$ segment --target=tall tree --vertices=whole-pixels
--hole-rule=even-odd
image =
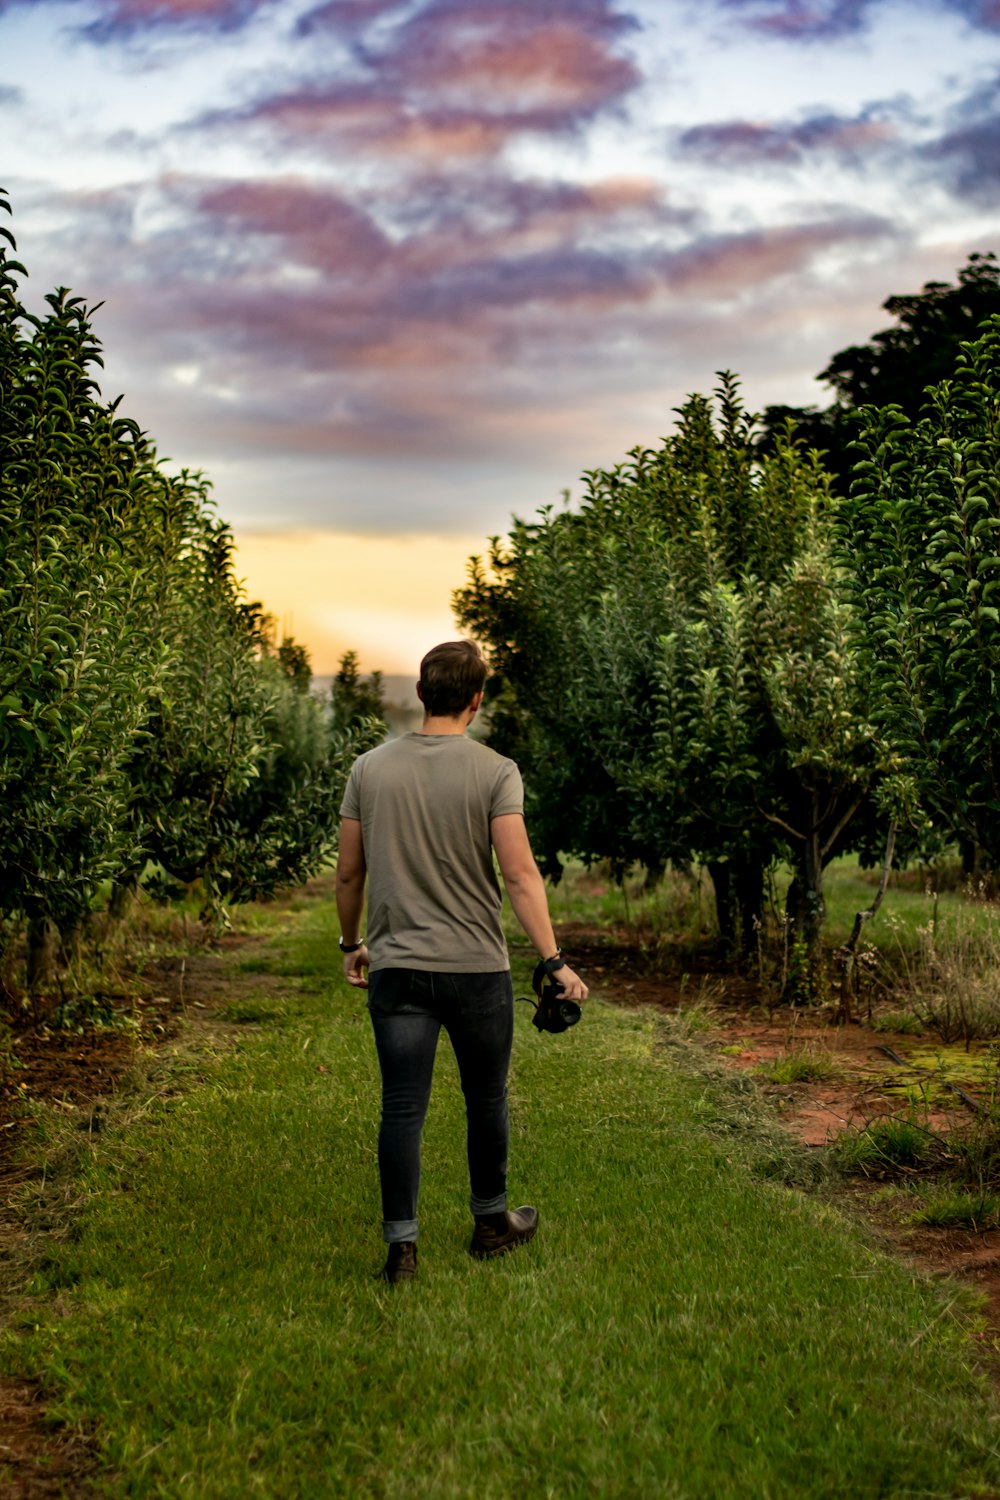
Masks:
[[[865,408],[856,479],[839,528],[839,543],[855,605],[855,651],[873,686],[871,712],[896,747],[901,771],[914,776],[925,808],[940,828],[955,830],[986,851],[995,868],[1000,862],[1000,419],[1000,316],[995,316],[957,358],[952,376],[927,391],[921,417],[915,421],[898,408]]]
[[[754,433],[732,377],[723,376],[715,404],[694,396],[682,410],[676,432],[655,451],[637,450],[616,470],[591,472],[580,511],[547,512],[492,545],[492,575],[474,559],[467,588],[456,597],[459,617],[489,645],[494,668],[491,742],[517,755],[525,767],[534,822],[550,869],[560,852],[610,860],[619,871],[636,859],[656,869],[669,860],[703,859],[712,873],[723,935],[748,945],[762,904],[765,869],[781,854],[796,866],[790,913],[805,950],[815,950],[823,921],[822,870],[855,832],[880,762],[846,646],[845,612],[829,553],[830,514],[827,478],[817,461],[786,436],[761,464],[754,460]]]
[[[1000,266],[994,253],[973,253],[958,273],[957,283],[927,282],[920,293],[893,295],[882,306],[895,320],[893,325],[873,335],[867,344],[852,346],[836,353],[817,378],[831,386],[837,400],[829,408],[769,406],[763,419],[762,448],[771,448],[789,419],[796,423],[799,438],[807,446],[824,450],[839,492],[846,495],[856,455],[851,446],[858,432],[853,414],[865,406],[897,406],[912,420],[919,418],[927,389],[951,375],[963,342],[974,339],[984,319],[1000,312]]]
[[[50,924],[67,933],[86,913],[98,885],[134,854],[134,839],[126,817],[128,752],[147,715],[147,694],[156,689],[162,663],[161,645],[134,625],[145,584],[134,563],[148,516],[150,455],[136,427],[99,399],[93,373],[101,358],[83,302],[62,289],[50,295],[45,317],[28,316],[18,300],[15,275],[24,269],[0,256],[0,758],[0,936],[9,938],[13,919],[27,917],[30,935],[29,982],[42,983]]]

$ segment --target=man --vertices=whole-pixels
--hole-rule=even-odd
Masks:
[[[568,999],[584,1001],[589,991],[559,953],[548,912],[546,894],[524,830],[522,781],[514,763],[465,735],[482,701],[487,666],[477,646],[462,640],[437,646],[423,658],[417,690],[425,711],[422,729],[363,754],[353,766],[344,797],[336,886],[345,976],[351,984],[366,988],[382,1077],[382,1111],[378,1150],[387,1259],[382,1275],[393,1285],[416,1276],[421,1132],[430,1094],[435,1051],[441,1026],[446,1028],[458,1061],[467,1114],[470,1205],[476,1223],[469,1252],[482,1259],[504,1253],[533,1238],[538,1214],[532,1206],[507,1210],[506,1185],[509,1128],[506,1086],[513,1030],[513,992],[501,919],[501,896],[493,865],[494,851],[515,916]],[[368,884],[368,938],[361,937],[366,880]]]

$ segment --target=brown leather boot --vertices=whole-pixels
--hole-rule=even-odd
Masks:
[[[387,1260],[380,1275],[385,1281],[392,1285],[414,1280],[417,1275],[417,1246],[415,1242],[402,1241],[389,1243]]]
[[[529,1241],[536,1233],[538,1226],[538,1212],[534,1207],[526,1205],[514,1210],[492,1215],[476,1217],[474,1234],[469,1249],[470,1254],[478,1258],[490,1258],[504,1254]]]

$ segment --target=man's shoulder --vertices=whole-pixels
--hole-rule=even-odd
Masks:
[[[504,767],[512,767],[517,770],[516,763],[508,757],[501,754],[484,742],[465,736],[464,742],[469,746],[473,755],[483,758],[483,763],[491,765],[498,770]]]
[[[376,770],[390,765],[402,755],[405,759],[404,738],[390,739],[360,754],[354,762],[352,768],[352,774],[360,776],[372,769]]]
[[[358,776],[408,774],[405,767],[413,766],[415,771],[428,757],[440,766],[442,752],[447,758],[447,764],[457,770],[456,757],[467,766],[474,766],[491,777],[507,777],[520,774],[515,762],[484,743],[466,736],[457,737],[431,737],[430,743],[418,734],[412,733],[385,742],[359,756],[353,767]]]

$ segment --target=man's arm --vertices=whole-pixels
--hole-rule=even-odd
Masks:
[[[523,818],[520,814],[508,814],[492,819],[490,827],[491,837],[507,893],[516,917],[541,958],[551,957],[557,950],[558,946],[549,915],[544,883],[532,854]],[[566,965],[551,977],[564,987],[566,998],[578,1001],[587,999],[588,989],[581,979]]]
[[[345,817],[341,824],[336,877],[336,899],[342,942],[349,947],[360,940],[367,869],[364,851],[361,821]],[[368,948],[363,945],[356,952],[343,954],[343,972],[349,983],[358,987],[367,988],[366,972],[369,962]]]

